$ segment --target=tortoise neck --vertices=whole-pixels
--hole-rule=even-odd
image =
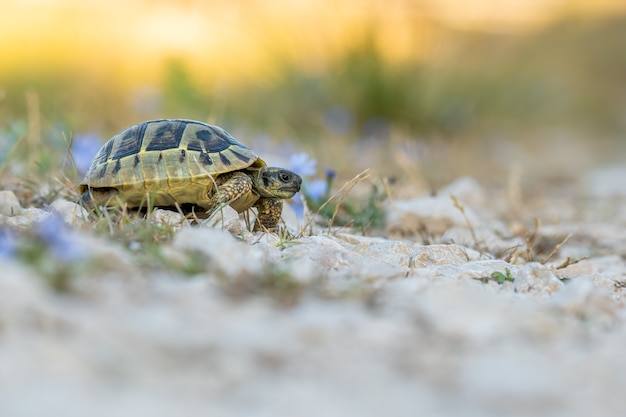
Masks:
[[[253,182],[256,192],[262,197],[272,197],[272,195],[267,191],[270,184],[270,179],[267,174],[268,170],[268,166],[264,166],[259,169],[251,172],[249,174]]]

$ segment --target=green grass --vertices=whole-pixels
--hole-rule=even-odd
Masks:
[[[505,268],[505,272],[504,273],[500,272],[497,271],[492,273],[491,278],[495,280],[498,284],[502,284],[506,281],[514,282],[514,278],[508,268]]]

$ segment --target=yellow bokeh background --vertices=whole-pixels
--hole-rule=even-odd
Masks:
[[[441,26],[474,30],[509,31],[526,30],[566,14],[607,14],[626,9],[626,3],[618,0],[608,1],[509,0],[505,1],[483,0],[468,2],[456,1],[367,0],[355,1],[302,0],[281,2],[266,0],[228,1],[133,0],[112,2],[106,0],[2,0],[0,16],[0,77],[51,70],[86,72],[121,83],[150,83],[159,80],[163,60],[172,57],[185,60],[195,73],[206,79],[233,81],[256,79],[269,76],[277,60],[291,60],[309,68],[324,66],[328,59],[342,52],[368,31],[373,29],[386,57],[395,60],[428,56],[429,49],[442,47]]]

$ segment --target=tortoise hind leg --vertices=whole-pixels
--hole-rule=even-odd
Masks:
[[[258,213],[253,230],[254,232],[267,230],[270,231],[276,231],[278,222],[280,221],[282,213],[283,201],[277,198],[260,198],[254,206],[258,209]]]
[[[116,205],[113,203],[117,200],[116,198],[119,193],[116,188],[106,187],[108,188],[94,188],[90,189],[88,188],[84,190],[80,198],[80,203],[85,207],[91,210],[93,210],[98,207]]]

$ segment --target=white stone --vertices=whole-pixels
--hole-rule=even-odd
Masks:
[[[481,205],[485,203],[485,191],[478,182],[477,180],[471,177],[461,177],[443,188],[438,193],[440,196],[455,196],[460,202],[474,206],[477,205]]]
[[[64,199],[57,199],[51,203],[50,207],[51,211],[60,215],[67,224],[74,226],[78,226],[83,224],[88,220],[89,214],[87,210],[83,207],[75,203],[68,201]]]
[[[174,236],[172,247],[187,253],[199,253],[205,256],[207,268],[212,271],[220,272],[229,277],[236,277],[242,274],[255,274],[264,269],[267,262],[261,250],[233,237],[228,231],[209,227],[191,227],[182,229]]]
[[[314,266],[317,275],[325,275],[340,279],[346,278],[358,282],[384,281],[389,279],[406,275],[407,269],[407,255],[389,253],[385,250],[380,251],[372,248],[368,250],[363,249],[364,255],[345,246],[343,242],[333,237],[325,236],[311,236],[298,239],[295,244],[287,245],[280,253],[282,259],[291,260],[297,265],[303,259],[308,259],[308,264]]]
[[[499,272],[506,275],[507,268],[513,277],[517,272],[518,267],[511,265],[504,261],[500,260],[478,260],[464,263],[460,265],[443,265],[436,269],[437,275],[443,277],[458,279],[473,279],[477,280],[486,278],[486,282],[491,282],[491,277],[494,272]]]
[[[626,197],[626,184],[624,180],[626,177],[626,165],[613,165],[594,169],[586,174],[583,178],[583,182],[586,192],[590,197],[595,198]]]
[[[605,325],[611,324],[615,319],[617,315],[617,305],[612,298],[612,291],[606,288],[596,286],[591,279],[584,277],[574,278],[567,282],[563,289],[554,295],[552,299],[553,304],[557,306],[568,314],[585,321],[592,321]]]
[[[546,266],[536,262],[531,262],[520,267],[514,279],[514,286],[516,291],[521,293],[550,294],[559,290],[563,287],[563,284],[553,272]]]
[[[110,271],[121,273],[126,279],[131,280],[137,276],[140,275],[137,268],[127,250],[115,242],[86,234],[82,233],[76,233],[72,236],[80,246],[84,249],[86,257],[90,258],[94,266],[99,272]]]
[[[8,225],[20,228],[28,227],[35,223],[42,221],[46,217],[50,215],[50,213],[42,209],[36,208],[26,208],[21,211],[20,215],[7,218],[7,223]]]
[[[244,228],[243,222],[239,213],[229,206],[226,206],[211,215],[208,219],[202,221],[201,224],[204,226],[228,231],[235,236],[241,236],[243,232]]]
[[[414,249],[405,242],[373,237],[366,237],[343,234],[337,237],[351,244],[345,246],[345,247],[369,259],[377,259],[397,266],[408,267],[410,257]]]
[[[22,210],[21,204],[16,196],[12,191],[6,190],[0,190],[0,214],[7,216],[15,216],[20,214]]]
[[[455,226],[468,227],[468,222],[475,228],[479,223],[479,218],[470,207],[463,204],[465,215],[456,207],[450,196],[439,195],[434,197],[424,197],[408,200],[388,202],[386,206],[386,228],[389,233],[404,236],[420,236],[420,232],[425,231],[426,233],[441,234],[451,227]]]
[[[522,237],[516,236],[510,236],[511,234],[501,222],[490,222],[489,224],[477,226],[472,231],[466,227],[453,227],[445,231],[439,240],[443,243],[454,243],[460,245],[477,249],[487,250],[492,253],[510,253],[511,249],[525,246],[525,241]]]
[[[419,246],[410,253],[410,262],[409,266],[412,268],[422,268],[435,265],[461,265],[470,261],[480,259],[480,254],[476,251],[453,244],[446,245],[440,244],[435,245]]]
[[[0,273],[0,315],[4,325],[6,316],[11,309],[16,309],[35,305],[40,302],[47,296],[46,289],[43,284],[34,271],[21,264],[17,261],[0,258],[2,265],[2,273]]]
[[[579,276],[598,274],[610,275],[616,277],[623,273],[626,268],[626,262],[620,255],[610,255],[606,256],[598,256],[588,259],[583,259],[557,271],[559,275],[564,278],[571,278]]]
[[[152,211],[150,215],[150,220],[157,224],[175,227],[178,228],[188,224],[188,222],[184,215],[176,211],[165,209],[156,208]]]
[[[514,293],[496,293],[492,291],[485,291],[484,286],[468,281],[448,281],[436,280],[430,285],[411,285],[409,280],[397,280],[383,288],[380,302],[385,309],[390,309],[398,314],[404,313],[414,318],[436,334],[444,334],[453,339],[480,342],[486,342],[519,336],[520,331],[541,335],[558,330],[558,321],[554,318],[524,300],[514,298]]]

